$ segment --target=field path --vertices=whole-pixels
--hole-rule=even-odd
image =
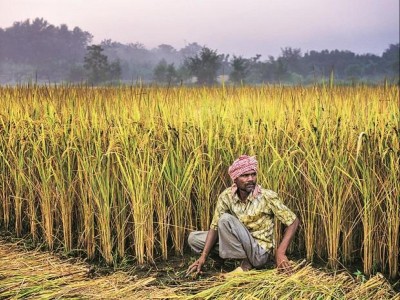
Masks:
[[[167,293],[167,289],[159,289],[153,285],[155,278],[149,277],[150,278],[139,279],[124,272],[116,272],[110,275],[102,276],[93,278],[89,265],[75,260],[67,260],[61,259],[54,255],[47,253],[29,250],[23,250],[21,246],[0,240],[0,299],[120,299],[134,299],[165,298]],[[168,294],[173,295],[172,289],[168,289]]]

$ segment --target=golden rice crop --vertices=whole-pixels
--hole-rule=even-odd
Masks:
[[[302,226],[290,251],[304,254],[308,260],[323,258],[333,269],[361,260],[366,275],[379,271],[395,278],[399,271],[400,200],[399,161],[399,88],[395,86],[372,87],[368,86],[344,87],[339,86],[287,87],[282,86],[201,88],[117,87],[92,88],[85,86],[19,86],[0,87],[0,227],[45,243],[49,248],[62,247],[65,251],[84,250],[89,258],[102,257],[109,265],[132,253],[140,264],[160,256],[166,259],[173,249],[174,254],[183,254],[187,234],[191,229],[208,229],[217,195],[228,185],[227,166],[240,154],[256,155],[260,163],[259,181],[263,186],[276,190],[301,219]]]

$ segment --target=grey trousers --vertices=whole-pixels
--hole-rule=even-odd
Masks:
[[[262,267],[269,260],[270,253],[259,245],[255,239],[251,235],[247,228],[235,217],[225,212],[220,218],[218,225],[218,240],[211,252],[214,254],[218,254],[221,258],[228,259],[243,259],[247,258],[254,267]],[[204,247],[208,231],[197,231],[189,233],[188,242],[193,251],[200,254]]]

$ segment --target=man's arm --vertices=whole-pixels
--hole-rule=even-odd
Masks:
[[[288,259],[286,255],[286,251],[297,230],[297,228],[299,224],[300,223],[298,218],[296,218],[293,223],[286,228],[281,242],[276,250],[275,257],[276,261],[276,265],[278,269],[286,270],[290,270],[291,267],[289,263]]]
[[[206,239],[205,245],[203,250],[199,259],[198,259],[191,265],[189,267],[186,273],[186,277],[187,276],[196,270],[196,274],[201,273],[201,269],[205,262],[211,250],[214,246],[217,240],[218,235],[216,230],[212,229],[209,229]]]

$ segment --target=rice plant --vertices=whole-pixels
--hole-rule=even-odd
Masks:
[[[127,255],[134,255],[138,263],[149,262],[160,256],[166,260],[172,249],[175,256],[183,253],[189,230],[208,228],[218,193],[231,184],[226,169],[235,158],[244,153],[257,156],[260,164],[259,182],[265,187],[276,191],[301,219],[302,226],[290,250],[305,256],[308,260],[323,259],[333,269],[361,260],[366,275],[380,271],[394,279],[398,275],[400,213],[399,196],[399,87],[357,86],[352,87],[336,86],[286,87],[282,86],[203,88],[168,88],[137,86],[104,87],[72,86],[31,86],[0,87],[0,226],[20,236],[26,236],[37,242],[43,242],[51,249],[60,248],[66,251],[81,250],[91,259],[102,259],[110,265]],[[278,238],[281,233],[278,225],[276,231]]]

